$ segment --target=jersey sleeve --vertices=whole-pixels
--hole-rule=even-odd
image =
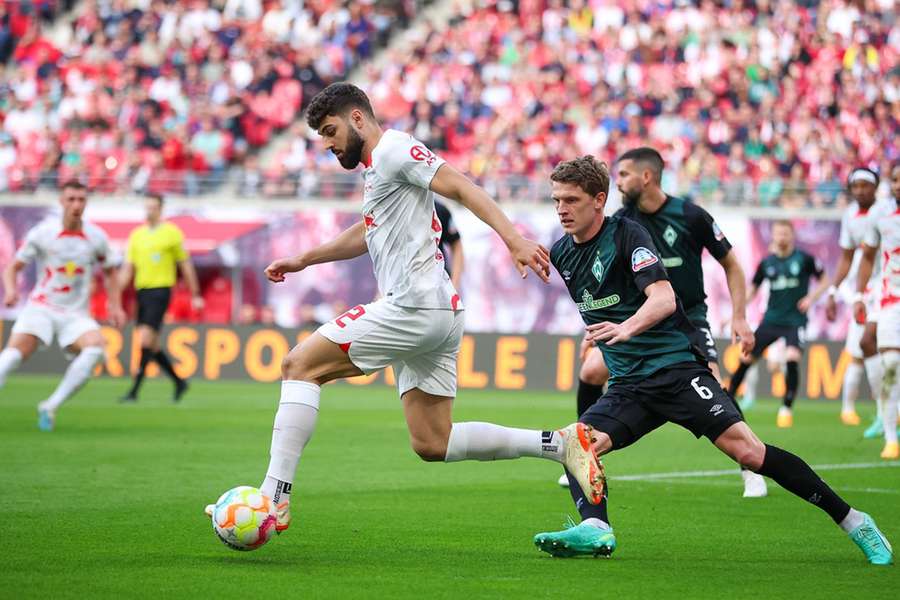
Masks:
[[[702,208],[694,204],[686,203],[685,210],[691,234],[717,260],[722,260],[733,247],[711,215]]]
[[[824,267],[821,261],[811,255],[806,254],[806,262],[807,268],[810,274],[817,279],[821,279],[824,274]]]
[[[839,236],[839,240],[838,240],[840,248],[847,250],[854,250],[855,248],[850,236],[850,230],[849,223],[850,219],[848,213],[846,212],[842,215]]]
[[[133,230],[129,236],[126,246],[125,257],[124,255],[125,262],[129,263],[133,265],[136,261],[135,234],[135,230]]]
[[[625,267],[630,273],[638,289],[642,291],[649,285],[658,281],[669,279],[648,231],[639,224],[623,218],[617,246],[620,250]]]
[[[752,279],[752,284],[757,287],[761,285],[765,279],[765,270],[764,266],[765,260],[764,260],[759,263]]]
[[[94,245],[94,258],[97,264],[103,268],[113,267],[117,265],[118,260],[113,251],[106,233],[99,231],[95,234]]]
[[[39,242],[41,235],[36,226],[28,232],[20,247],[15,254],[15,259],[23,263],[29,263],[37,259],[42,253]]]
[[[184,235],[180,228],[173,225],[172,229],[173,231],[173,257],[176,262],[181,262],[189,258],[189,254],[184,245]]]
[[[382,177],[392,180],[397,180],[423,188],[428,189],[433,178],[437,171],[445,162],[423,144],[411,136],[403,134],[396,141],[382,150],[377,158],[376,169]]]

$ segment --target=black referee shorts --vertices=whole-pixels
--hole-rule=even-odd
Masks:
[[[147,288],[137,290],[138,311],[137,318],[137,324],[148,326],[158,332],[161,328],[163,319],[169,305],[171,297],[171,288]]]
[[[696,361],[673,365],[655,372],[643,380],[635,383],[619,383],[612,385],[602,397],[580,417],[579,421],[586,423],[610,436],[614,450],[626,447],[667,422],[673,422],[687,429],[698,438],[705,435],[712,443],[727,429],[743,419],[732,399],[716,380],[707,366]]]

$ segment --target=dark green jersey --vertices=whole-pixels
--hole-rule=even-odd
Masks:
[[[616,214],[631,219],[646,228],[660,253],[661,260],[668,273],[673,288],[683,305],[685,312],[692,323],[705,323],[707,316],[706,298],[702,266],[702,254],[705,247],[716,260],[724,258],[732,247],[712,217],[704,209],[683,199],[667,195],[665,203],[654,214],[642,213],[634,202],[620,209]]]
[[[668,279],[650,235],[643,227],[625,218],[614,216],[605,219],[601,229],[594,238],[583,243],[577,243],[568,235],[557,241],[551,249],[551,262],[562,277],[586,324],[605,322],[621,323],[634,315],[647,298],[642,290],[654,282]],[[630,340],[612,345],[598,344],[611,374],[611,383],[641,380],[660,369],[674,364],[697,360],[688,336],[694,331],[679,304],[676,312]]]
[[[752,280],[754,285],[758,287],[767,279],[769,283],[769,297],[767,309],[762,323],[781,326],[805,326],[808,317],[797,308],[797,303],[808,293],[810,277],[820,278],[823,274],[823,268],[815,258],[796,248],[791,254],[783,258],[771,253],[761,261]]]

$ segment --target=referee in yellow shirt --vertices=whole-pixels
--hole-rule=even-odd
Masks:
[[[192,303],[196,311],[202,309],[203,305],[195,270],[185,249],[183,232],[175,225],[161,220],[163,201],[162,196],[150,196],[145,200],[146,223],[136,228],[129,236],[126,255],[121,274],[121,285],[126,288],[133,276],[138,301],[137,332],[140,337],[141,350],[140,365],[131,389],[120,401],[135,402],[148,365],[153,359],[175,384],[173,400],[179,401],[187,389],[187,382],[177,376],[168,357],[160,348],[159,335],[163,319],[171,298],[171,291],[176,282],[176,264],[186,281],[192,295]]]

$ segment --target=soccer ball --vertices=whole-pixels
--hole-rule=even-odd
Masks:
[[[276,531],[276,521],[275,506],[271,499],[256,488],[248,486],[240,486],[224,492],[218,499],[212,512],[212,525],[216,534],[223,543],[234,550],[244,551],[255,550],[269,541]]]

